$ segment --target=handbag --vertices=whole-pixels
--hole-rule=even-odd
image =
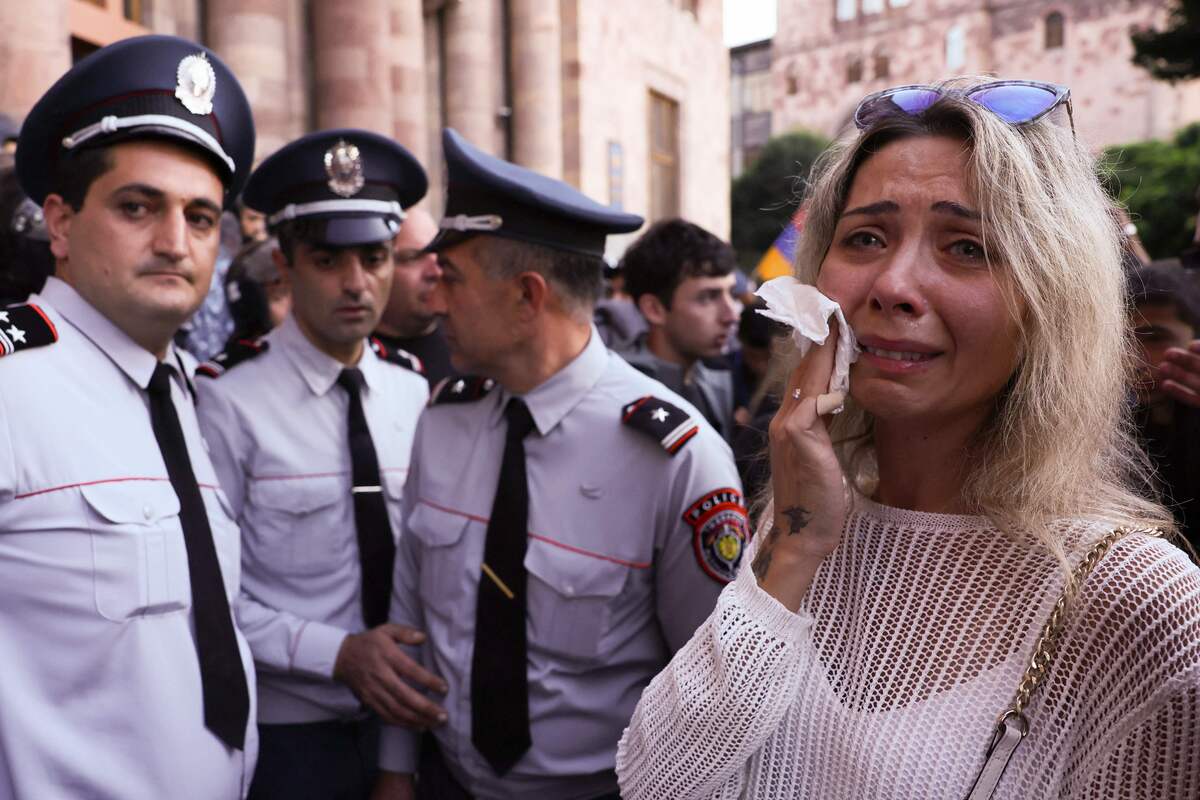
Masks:
[[[1156,529],[1122,527],[1114,530],[1094,544],[1072,571],[1072,577],[1056,602],[1039,636],[1027,669],[1023,675],[1012,703],[1000,715],[985,754],[984,763],[965,800],[990,800],[1015,752],[1031,729],[1026,710],[1030,701],[1041,686],[1053,663],[1069,609],[1089,574],[1117,540],[1134,533],[1161,534]]]

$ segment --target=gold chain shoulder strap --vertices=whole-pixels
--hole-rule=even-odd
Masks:
[[[1093,569],[1119,539],[1137,533],[1159,536],[1162,532],[1149,528],[1120,527],[1107,534],[1092,546],[1072,571],[1072,577],[1058,599],[1041,631],[1028,667],[1023,675],[1012,703],[999,717],[985,757],[985,762],[966,800],[987,800],[992,794],[1017,747],[1029,732],[1030,726],[1025,711],[1033,696],[1041,686],[1053,662],[1066,621],[1067,612]]]

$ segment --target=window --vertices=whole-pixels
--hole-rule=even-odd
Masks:
[[[910,0],[890,0],[891,7],[896,8],[904,7],[909,5]]]
[[[836,5],[836,18],[840,21],[849,21],[855,18],[857,11],[857,0],[837,0]]]
[[[786,91],[788,95],[794,95],[798,93],[799,87],[798,78],[794,69],[789,69],[789,70],[786,76]]]
[[[71,0],[69,17],[73,59],[87,55],[90,49],[102,47],[121,39],[151,33],[142,23],[147,4],[142,0]]]
[[[864,15],[881,13],[884,9],[884,0],[862,0],[862,12]]]
[[[769,72],[760,72],[747,75],[744,80],[744,90],[742,111],[747,112],[762,112],[770,110],[772,101],[771,92],[771,76]]]
[[[679,199],[679,107],[677,102],[655,92],[650,92],[650,161],[649,165],[650,191],[649,216],[651,221],[677,216],[680,212]]]
[[[965,65],[965,30],[961,24],[956,24],[947,31],[945,41],[945,62],[947,70],[959,70]]]
[[[847,83],[852,84],[860,82],[863,78],[863,64],[862,60],[858,58],[854,58],[849,63],[847,67]]]
[[[1056,12],[1052,12],[1045,17],[1044,46],[1046,50],[1063,48],[1065,39],[1065,23],[1063,14]]]
[[[874,56],[874,77],[877,79],[885,79],[889,77],[890,66],[889,57],[885,54],[880,53]]]

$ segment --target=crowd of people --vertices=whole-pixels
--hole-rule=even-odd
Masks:
[[[1191,798],[1200,794],[1200,519],[1200,293],[1192,249],[1173,262],[1148,262],[1131,240],[1074,130],[1068,89],[1038,82],[962,80],[871,94],[813,176],[795,275],[839,304],[849,325],[800,356],[790,327],[767,318],[729,243],[684,218],[655,221],[610,266],[607,237],[639,231],[645,222],[443,132],[447,206],[439,220],[423,209],[427,171],[400,143],[351,127],[308,133],[253,166],[254,119],[236,76],[207,48],[172,36],[121,40],[76,63],[4,137],[0,192],[0,684],[0,798],[531,798],[1034,797]],[[847,396],[829,400],[837,340],[853,335],[859,348]]]

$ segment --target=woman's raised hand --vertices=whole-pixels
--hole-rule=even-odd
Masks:
[[[835,326],[825,344],[811,348],[790,376],[780,407],[768,428],[773,494],[773,524],[764,541],[759,545],[752,567],[762,588],[795,612],[810,585],[818,566],[840,543],[847,510],[847,500],[842,470],[825,425],[829,413],[841,404],[843,397],[827,394],[833,369],[838,332]]]

